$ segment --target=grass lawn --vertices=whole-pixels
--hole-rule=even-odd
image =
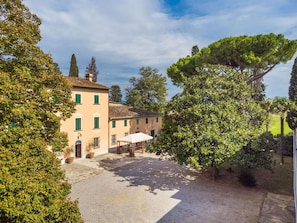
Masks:
[[[270,117],[269,131],[274,135],[276,135],[280,134],[280,119],[279,115],[271,114]],[[289,127],[286,121],[284,123],[284,133],[285,135],[292,132],[292,131]],[[264,129],[265,131],[265,127],[264,125]]]

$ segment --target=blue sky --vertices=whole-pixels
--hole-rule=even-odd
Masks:
[[[44,52],[51,54],[60,67],[63,74],[68,75],[69,71],[71,55],[75,53],[81,77],[84,77],[85,69],[90,62],[92,56],[96,56],[96,64],[99,71],[99,82],[107,86],[116,84],[120,85],[123,94],[129,83],[129,78],[133,76],[137,77],[140,66],[148,66],[158,69],[163,75],[167,76],[166,69],[180,58],[191,54],[191,46],[198,45],[200,49],[215,41],[228,36],[251,35],[271,33],[282,34],[289,39],[297,39],[297,9],[295,0],[248,0],[244,1],[226,0],[123,0],[61,0],[23,0],[25,5],[42,19],[41,34],[43,38],[40,45]],[[278,96],[287,97],[290,75],[296,54],[287,64],[280,64],[271,72],[265,76],[264,82],[267,86],[265,95],[270,98]],[[168,99],[181,90],[171,84],[168,78]]]

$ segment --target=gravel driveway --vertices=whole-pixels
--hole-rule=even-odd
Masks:
[[[70,165],[63,165],[70,182],[72,183],[72,191],[71,198],[79,201],[79,207],[86,223],[113,223],[124,222],[131,223],[135,222],[140,223],[182,222],[187,223],[205,222],[209,223],[213,222],[244,223],[269,222],[271,221],[261,217],[260,213],[267,194],[266,192],[259,191],[255,188],[245,188],[237,183],[219,182],[215,182],[196,171],[192,171],[173,162],[165,160],[161,160],[157,157],[151,154],[146,154],[136,153],[136,157],[131,158],[124,154],[120,155],[114,154],[109,154],[98,156],[92,160],[82,160]],[[275,222],[284,222],[282,221],[272,221]]]

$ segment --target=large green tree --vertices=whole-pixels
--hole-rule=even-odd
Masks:
[[[77,62],[75,54],[72,54],[70,64],[69,76],[72,77],[79,77],[79,70],[77,64]]]
[[[248,73],[246,80],[248,84],[253,85],[254,88],[258,90],[262,88],[262,78],[278,64],[281,63],[285,63],[293,57],[297,49],[297,40],[288,40],[281,34],[278,35],[271,33],[269,34],[262,34],[251,36],[241,36],[229,37],[221,39],[200,50],[200,51],[192,56],[188,56],[184,58],[179,59],[179,61],[168,68],[168,76],[172,79],[173,83],[179,85],[181,82],[184,76],[190,77],[196,74],[195,69],[205,63],[226,65],[232,67],[233,69],[242,73]]]
[[[119,85],[112,85],[110,88],[109,96],[109,100],[115,102],[121,102],[122,100],[122,95],[121,90]]]
[[[185,77],[182,81],[183,92],[175,96],[171,99],[166,107],[166,114],[164,118],[162,133],[158,136],[158,140],[152,145],[151,150],[159,154],[169,155],[174,160],[181,164],[189,165],[195,168],[200,166],[205,167],[212,167],[215,169],[227,159],[231,157],[244,146],[254,137],[259,135],[263,112],[260,106],[253,100],[250,88],[247,84],[245,75],[225,66],[217,65],[208,65],[196,69],[195,74],[190,78]]]
[[[139,71],[139,78],[131,77],[129,81],[132,86],[126,88],[126,100],[127,104],[137,108],[149,110],[157,112],[163,111],[164,106],[166,99],[166,77],[159,73],[158,69],[153,69],[150,67],[141,67]]]
[[[58,66],[53,61],[50,55],[44,53],[37,45],[41,38],[39,27],[42,21],[35,15],[30,13],[29,9],[19,0],[12,1],[2,0],[0,6],[0,121],[0,222],[82,222],[77,204],[69,199],[70,187],[65,178],[65,173],[61,170],[59,161],[52,151],[61,151],[67,142],[66,135],[60,132],[60,121],[71,116],[74,110],[74,104],[71,100],[71,89],[59,72]]]
[[[95,82],[97,82],[99,73],[99,70],[97,69],[96,62],[96,58],[93,56],[92,55],[91,61],[87,67],[86,68],[86,73],[91,73],[93,76],[92,80]]]

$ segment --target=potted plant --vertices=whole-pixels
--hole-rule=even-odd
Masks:
[[[64,150],[64,155],[66,159],[65,158],[65,163],[71,164],[74,160],[73,151],[74,150],[70,147],[66,147]]]
[[[86,158],[90,158],[90,159],[94,157],[95,153],[93,152],[94,144],[92,143],[88,143],[87,148],[86,146],[87,155],[86,153]]]

